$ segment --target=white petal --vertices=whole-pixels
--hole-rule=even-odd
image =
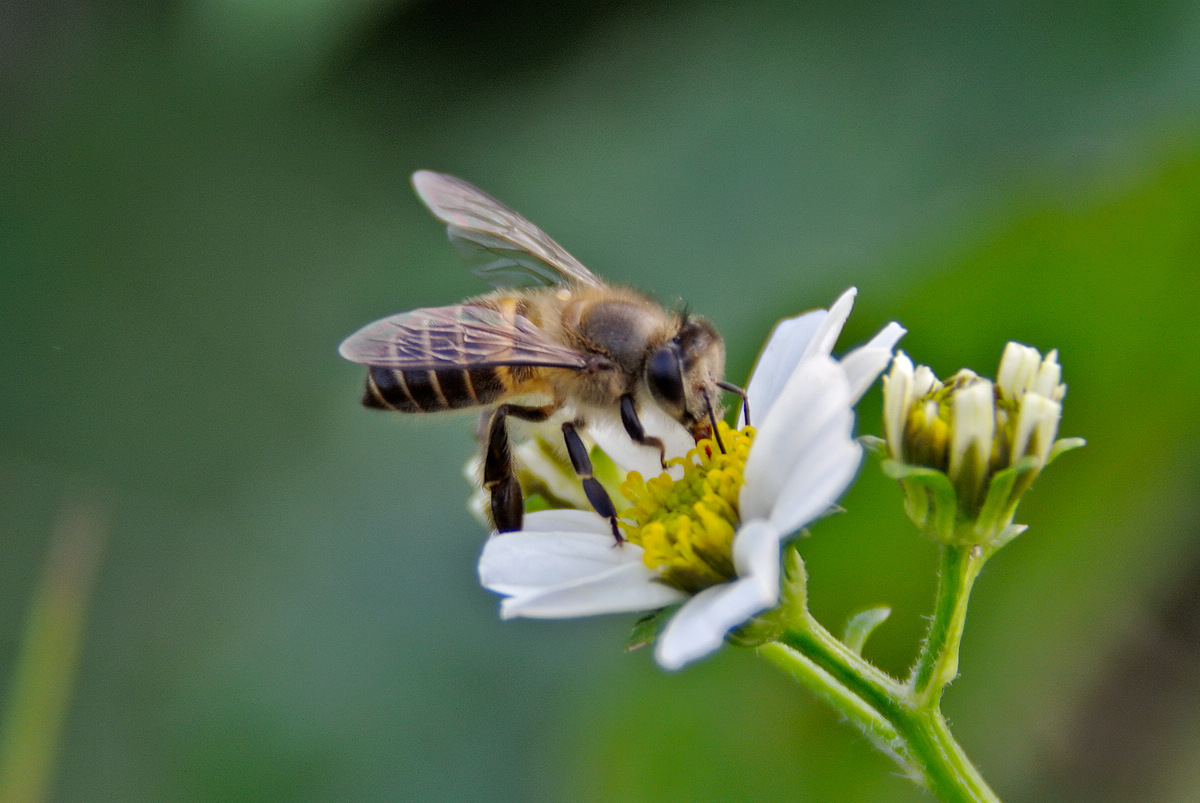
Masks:
[[[732,623],[726,628],[717,615],[736,586],[736,582],[705,589],[694,596],[674,615],[658,638],[655,648],[655,657],[660,666],[669,670],[676,670],[688,663],[709,654],[720,647],[728,630],[738,623]]]
[[[618,424],[605,420],[597,422],[589,422],[587,433],[595,442],[625,473],[636,471],[645,478],[658,476],[662,471],[659,450],[637,444],[631,440],[627,432]]]
[[[718,649],[730,630],[777,603],[779,594],[779,533],[764,522],[754,522],[745,527],[734,537],[735,559],[739,564],[739,572],[746,570],[745,575],[730,583],[706,589],[690,599],[670,621],[658,640],[655,652],[657,663],[669,670],[675,670]],[[737,555],[740,542],[743,554]]]
[[[611,534],[570,532],[519,532],[494,536],[486,543],[480,559],[479,572],[482,586],[509,597],[502,601],[501,612],[503,617],[559,618],[654,609],[684,599],[683,593],[662,583],[657,574],[643,564],[641,548],[632,544],[614,545]]]
[[[518,465],[538,478],[555,497],[580,509],[587,509],[590,505],[578,476],[571,467],[566,455],[556,455],[549,441],[541,437],[528,440],[515,447],[513,452]]]
[[[815,310],[780,322],[774,329],[758,360],[747,387],[747,394],[752,415],[755,423],[765,420],[779,394],[798,364],[805,358],[820,354],[829,355],[851,310],[857,290],[851,287],[841,295],[828,310]],[[744,412],[739,424],[744,425]]]
[[[757,422],[763,421],[783,386],[799,362],[820,325],[828,315],[827,310],[815,310],[796,317],[780,321],[773,330],[754,368],[746,389],[753,420]],[[739,426],[744,426],[744,413]]]
[[[586,533],[606,536],[611,545],[613,541],[610,522],[589,509],[551,509],[526,514],[521,532],[553,532]]]
[[[636,444],[615,416],[600,418],[588,422],[587,433],[595,442],[624,472],[637,471],[645,478],[657,477],[663,472],[662,457],[657,448]],[[647,435],[659,438],[663,442],[667,460],[685,456],[695,445],[693,438],[679,422],[669,416],[656,405],[650,403],[642,406],[637,414]]]
[[[757,520],[746,523],[735,535],[732,547],[732,556],[739,579],[751,580],[757,583],[764,599],[770,598],[770,606],[778,599],[780,573],[781,569],[779,549],[784,532],[777,529],[765,521]]]
[[[482,586],[504,593],[511,593],[515,590],[547,587],[596,575],[617,566],[641,560],[641,549],[634,544],[632,549],[616,548],[611,533],[564,531],[513,532],[494,535],[487,540],[480,556],[479,571]]]
[[[569,586],[561,586],[508,597],[501,601],[501,618],[568,618],[615,613],[629,613],[653,610],[682,601],[688,597],[685,593],[662,582],[658,575],[643,565],[626,566]]]
[[[843,433],[830,430],[807,451],[804,458],[797,463],[784,481],[780,495],[770,515],[770,523],[784,533],[792,533],[825,514],[850,485],[856,474],[862,458],[862,447]]]
[[[857,292],[857,288],[851,287],[842,293],[830,307],[828,316],[817,331],[804,356],[830,355],[852,309]]]
[[[803,361],[786,385],[770,415],[759,428],[744,470],[745,483],[740,493],[739,507],[743,521],[771,517],[782,497],[794,470],[806,477],[809,472],[804,467],[822,463],[822,451],[851,440],[853,417],[850,407],[848,382],[839,366],[830,357],[815,357]],[[791,483],[786,489],[789,496],[805,493],[803,488]],[[845,458],[844,443],[842,448],[834,448],[835,465]],[[795,505],[797,500],[788,498],[788,505]],[[828,487],[821,487],[821,491],[827,495]]]
[[[847,376],[850,387],[852,404],[856,403],[870,387],[878,376],[887,366],[891,360],[894,347],[899,340],[907,331],[896,322],[890,322],[866,344],[853,350],[841,358],[840,363]]]
[[[646,434],[660,439],[663,443],[667,460],[684,457],[691,450],[695,448],[695,440],[685,427],[654,403],[644,403],[639,406],[638,415]],[[658,450],[651,450],[657,455]]]
[[[493,526],[490,514],[490,494],[486,489],[480,488],[476,488],[469,496],[467,500],[467,508],[469,512],[482,527],[489,528]]]

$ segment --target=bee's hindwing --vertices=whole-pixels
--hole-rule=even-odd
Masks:
[[[449,238],[459,252],[473,265],[475,273],[496,287],[515,287],[529,285],[570,284],[599,287],[604,285],[595,275],[538,227],[518,213],[468,182],[451,175],[422,170],[415,173],[411,179],[417,194],[436,217],[447,224]]]

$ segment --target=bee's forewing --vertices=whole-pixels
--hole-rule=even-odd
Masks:
[[[512,209],[466,181],[450,175],[422,170],[413,174],[412,181],[417,194],[436,217],[447,224],[449,237],[456,247],[474,266],[475,272],[494,286],[510,287],[532,284],[542,285],[560,283],[600,286],[602,282],[583,265],[538,227]]]
[[[518,315],[510,318],[491,308],[468,304],[436,308],[424,308],[387,317],[369,324],[343,341],[338,350],[342,357],[356,363],[405,370],[430,370],[508,365],[520,365],[580,369],[586,366],[586,356],[550,338],[528,319]]]

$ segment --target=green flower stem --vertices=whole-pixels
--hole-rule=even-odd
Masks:
[[[999,801],[950,733],[936,701],[931,699],[919,704],[909,688],[882,672],[841,643],[805,611],[798,621],[793,620],[776,641],[759,647],[759,654],[786,670],[799,681],[823,696],[862,731],[877,746],[892,757],[909,776],[921,783],[942,801]]]
[[[891,721],[805,654],[781,642],[770,642],[759,647],[758,653],[786,671],[796,680],[824,698],[836,709],[852,722],[882,751],[892,756],[910,776],[914,775],[914,769],[898,751],[904,740]]]
[[[934,612],[928,633],[909,680],[914,700],[922,708],[938,709],[944,688],[957,676],[959,651],[969,597],[974,581],[990,553],[983,546],[945,545],[941,547],[941,564]]]

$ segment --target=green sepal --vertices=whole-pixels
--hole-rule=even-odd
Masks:
[[[1046,461],[1047,465],[1059,456],[1069,451],[1080,448],[1086,445],[1086,440],[1083,438],[1074,437],[1070,438],[1063,438],[1054,442],[1048,455]]]
[[[953,538],[957,513],[957,494],[953,485],[943,472],[931,468],[906,464],[899,461],[889,459],[882,461],[881,466],[886,475],[901,482],[906,494],[906,512],[918,527],[947,543]]]
[[[921,466],[912,465],[889,458],[881,461],[881,468],[890,479],[903,480],[911,477],[932,474],[945,475],[935,469]]]
[[[847,622],[842,640],[846,647],[861,656],[863,648],[867,640],[876,628],[888,619],[892,611],[891,606],[879,606],[861,611],[850,618]]]
[[[627,639],[625,649],[628,653],[652,644],[672,616],[682,605],[672,605],[650,613],[640,618],[634,625]]]
[[[1013,493],[1022,474],[1038,471],[1039,461],[1036,456],[1028,455],[1017,461],[1009,468],[996,472],[991,480],[984,503],[976,519],[973,535],[980,537],[969,539],[977,543],[980,538],[989,542],[994,542],[1011,520],[1021,493]]]
[[[778,610],[773,610],[754,617],[728,633],[725,638],[727,643],[740,647],[757,647],[767,643],[777,641],[786,629],[786,625]]]
[[[784,572],[780,611],[789,623],[802,622],[807,616],[807,575],[802,557],[794,544],[790,544],[785,547],[784,556]]]

